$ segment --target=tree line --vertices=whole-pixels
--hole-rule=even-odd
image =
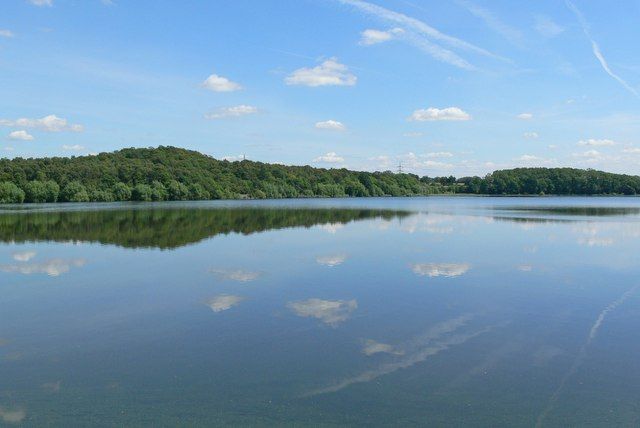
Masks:
[[[576,195],[617,194],[631,195],[640,193],[640,177],[569,168],[521,168],[497,171],[484,177],[420,177],[414,174],[397,174],[390,171],[380,172],[361,172],[344,169],[328,169],[305,166],[288,166],[250,161],[232,162],[215,159],[197,152],[173,147],[154,148],[130,148],[94,156],[0,159],[0,203],[11,203],[143,201],[320,197],[412,196],[457,193],[500,195],[528,195],[551,194]]]

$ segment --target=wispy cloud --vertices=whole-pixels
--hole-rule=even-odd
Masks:
[[[259,278],[262,274],[259,272],[251,271],[247,271],[239,269],[235,270],[221,269],[210,269],[210,273],[214,274],[221,280],[230,280],[240,282],[248,282],[253,281]]]
[[[627,90],[640,99],[640,95],[636,89],[630,85],[618,75],[612,71],[599,46],[590,33],[590,27],[584,16],[571,0],[566,0],[566,4],[571,11],[575,14],[587,39],[591,42],[593,53],[600,63],[605,72],[623,86]]]
[[[416,47],[439,61],[464,69],[473,70],[477,68],[452,51],[437,43],[441,43],[453,48],[501,60],[506,59],[464,40],[444,33],[422,21],[404,14],[390,10],[372,3],[360,0],[336,0],[341,3],[352,7],[361,12],[396,26],[404,32],[396,32],[395,38],[402,40]]]
[[[411,266],[413,272],[418,275],[432,277],[440,277],[440,276],[448,278],[460,276],[466,273],[471,267],[467,264],[445,263],[424,263],[420,264],[415,264]]]
[[[483,21],[489,28],[502,36],[511,43],[518,45],[522,44],[522,33],[518,30],[508,25],[502,21],[491,11],[465,0],[457,0],[457,3],[467,9],[470,13]]]
[[[535,19],[534,29],[540,34],[545,37],[552,38],[557,36],[564,32],[564,28],[558,24],[548,17],[542,15],[538,15]]]
[[[0,29],[0,37],[11,38],[13,38],[15,35],[11,30],[5,29]]]

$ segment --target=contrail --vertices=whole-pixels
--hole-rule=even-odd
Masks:
[[[362,0],[336,0],[341,3],[352,7],[364,13],[401,27],[407,32],[400,37],[439,60],[464,69],[475,70],[477,69],[455,53],[437,44],[429,39],[448,45],[452,48],[465,50],[471,52],[503,61],[512,62],[508,59],[500,56],[466,41],[442,32],[422,21],[417,19]]]
[[[639,286],[634,286],[617,299],[602,310],[595,321],[590,330],[586,341],[581,348],[573,364],[568,372],[562,379],[558,387],[550,398],[547,406],[537,419],[536,427],[541,427],[544,420],[553,408],[565,386],[566,382],[575,374],[585,359],[588,346],[592,343],[596,336],[600,327],[608,314],[622,304],[637,290]]]
[[[454,332],[467,323],[473,317],[470,315],[464,315],[445,322],[440,323],[430,329],[425,333],[413,339],[405,344],[404,348],[408,348],[411,353],[406,353],[397,361],[384,364],[379,367],[345,379],[331,386],[311,391],[303,396],[310,396],[335,392],[354,384],[369,382],[381,376],[392,373],[398,370],[410,367],[425,360],[430,357],[450,348],[450,347],[461,344],[473,338],[490,330],[490,328],[486,328],[473,333],[453,335],[447,339],[431,344],[443,335]]]
[[[618,82],[626,89],[637,97],[640,97],[640,95],[637,90],[630,85],[619,76],[612,71],[602,53],[599,46],[591,36],[589,25],[581,12],[570,0],[566,0],[566,5],[576,16],[586,37],[591,43],[593,52],[596,57],[607,74]]]

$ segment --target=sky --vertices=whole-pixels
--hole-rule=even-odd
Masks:
[[[640,167],[640,1],[543,0],[517,3],[509,0],[259,0],[2,0],[0,7],[0,157],[79,156],[130,147],[178,146],[230,160],[247,159],[265,162],[363,170],[401,170],[421,175],[483,175],[497,169],[525,166],[566,166],[638,174]]]

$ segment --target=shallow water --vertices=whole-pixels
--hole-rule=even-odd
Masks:
[[[527,198],[433,197],[411,198],[131,204],[26,205],[0,208],[0,423],[63,426],[350,425],[517,426],[638,426],[640,422],[640,263],[640,198]]]

